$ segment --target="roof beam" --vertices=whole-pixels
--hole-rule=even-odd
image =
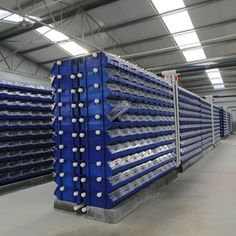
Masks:
[[[99,33],[98,31],[94,31],[93,34],[103,33],[106,32],[137,24],[141,23],[146,22],[152,21],[160,18],[163,15],[152,15],[154,16],[150,16],[130,21],[122,23],[122,24],[104,27],[99,30]],[[115,46],[116,49],[121,48],[130,47],[128,46],[138,45],[143,43],[147,43],[159,40],[164,40],[168,38],[172,38],[174,36],[171,34],[164,34],[166,35],[162,35],[144,39],[140,40],[133,41],[121,44]],[[205,30],[236,22],[236,18],[232,18],[234,19],[231,19],[215,23],[202,26],[194,28],[196,32],[197,31]],[[30,49],[21,51],[21,53],[28,53],[39,50],[47,48],[55,44],[56,43],[49,43],[49,44],[38,47],[37,47]],[[223,0],[211,0],[209,1],[205,1],[197,4],[193,4],[193,5],[186,7],[193,8],[200,5],[199,4],[203,5],[204,2],[205,6],[207,4],[212,4],[212,3],[221,1]],[[113,45],[112,47],[105,47],[107,48],[103,49],[108,51],[114,49]],[[177,33],[179,34],[191,32],[193,30],[186,30],[188,31],[184,31]],[[84,36],[90,36],[92,32],[84,34]],[[81,38],[81,35],[76,36]]]
[[[86,11],[112,3],[117,1],[119,0],[102,0],[98,1],[94,0],[87,0],[65,8],[63,8],[63,17],[64,19],[72,16],[77,13],[77,11],[81,8]],[[33,30],[38,28],[42,26],[40,23],[35,23],[32,27],[28,28],[21,28],[13,27],[2,32],[1,31],[0,41],[6,40],[7,39]],[[43,16],[41,16],[42,20],[42,23],[46,24],[50,24],[54,22],[53,21],[52,17],[47,14]],[[62,11],[59,10],[52,12],[53,17],[55,21],[60,21],[61,19],[61,12]]]

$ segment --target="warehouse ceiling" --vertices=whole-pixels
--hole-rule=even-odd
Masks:
[[[0,20],[0,36],[1,44],[12,50],[14,54],[19,54],[44,67],[50,69],[54,61],[74,57],[71,53],[61,45],[65,42],[72,41],[78,45],[84,50],[80,52],[90,52],[101,50],[120,55],[122,57],[156,73],[177,68],[181,78],[183,86],[195,92],[214,91],[214,87],[210,81],[205,69],[218,68],[224,83],[225,90],[236,89],[235,77],[236,73],[236,35],[235,31],[236,25],[236,0],[184,0],[184,7],[160,13],[151,0],[25,0],[1,0],[0,5]],[[205,51],[205,58],[199,60],[187,61],[183,54],[185,49],[180,49],[163,20],[166,15],[173,15],[183,11],[187,11],[191,19],[194,29],[199,39],[201,48]],[[38,31],[42,26],[57,30],[67,36],[51,40]],[[23,16],[28,23],[27,27],[22,25],[22,21],[5,17],[6,10],[19,16]],[[194,30],[182,30],[180,34],[188,34]],[[193,45],[190,50],[199,49],[199,45]]]

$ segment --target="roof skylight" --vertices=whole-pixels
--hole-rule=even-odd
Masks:
[[[175,1],[171,0],[152,0],[153,4],[156,8],[160,14],[170,11],[181,8],[185,7],[183,0],[173,0]]]
[[[217,85],[213,85],[214,89],[224,89],[225,88],[224,84],[215,84]]]
[[[49,28],[51,27],[49,27],[45,26],[41,27],[35,30],[51,41],[55,42],[59,42],[62,41],[67,40],[70,38],[68,37],[64,34],[54,29]]]
[[[202,48],[197,48],[199,49],[195,49],[187,50],[182,52],[186,60],[189,62],[193,61],[206,59],[206,56]]]
[[[184,11],[165,16],[162,17],[162,18],[168,29],[172,34],[175,33],[183,31],[188,30],[194,29],[194,27],[187,11]]]
[[[212,79],[210,80],[213,85],[219,84],[223,84],[224,83],[222,79],[223,78],[214,78],[216,79]]]
[[[0,10],[0,19],[2,19],[10,15],[12,14],[8,11],[2,10]]]
[[[173,37],[180,49],[185,49],[191,47],[201,46],[199,39],[196,33],[197,32],[190,32],[192,33],[178,35],[174,36]]]
[[[62,48],[71,54],[71,55],[76,56],[83,54],[85,54],[89,52],[82,47],[73,41],[68,41],[70,42],[64,42],[58,43],[58,46]]]

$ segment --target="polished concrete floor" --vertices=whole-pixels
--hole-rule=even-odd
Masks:
[[[78,216],[53,210],[53,191],[55,187],[53,183],[46,184],[9,194],[0,197],[0,236],[108,236],[106,235],[119,236],[141,235],[150,236],[236,236],[236,136],[231,136],[229,139],[221,141],[221,143],[193,166],[178,176],[176,180],[168,186],[162,189],[161,193],[151,199],[119,223],[114,225],[99,222],[87,219],[83,216]]]

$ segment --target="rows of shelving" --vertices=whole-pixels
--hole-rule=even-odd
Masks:
[[[3,81],[0,84],[0,98],[1,102],[0,107],[0,128],[1,132],[0,137],[0,186],[1,186],[36,177],[52,173],[53,169],[53,138],[51,105],[52,99],[52,90],[41,86],[35,86],[19,83],[11,83]]]
[[[53,78],[52,85],[55,90],[54,97],[54,109],[55,150],[54,154],[56,161],[55,167],[56,175],[55,179],[57,186],[55,193],[58,200],[73,203],[75,207],[83,205],[82,211],[86,211],[86,206],[90,206],[109,209],[122,202],[159,178],[166,175],[177,168],[177,162],[181,165],[201,157],[204,152],[220,140],[221,132],[221,109],[195,94],[162,80],[156,76],[125,61],[112,55],[101,53],[91,55],[56,63],[53,68]],[[230,116],[224,115],[224,120],[231,120]]]

